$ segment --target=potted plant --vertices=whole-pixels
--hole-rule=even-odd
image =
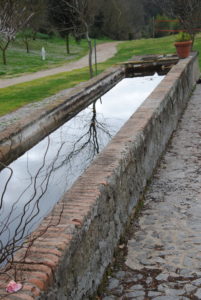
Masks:
[[[177,37],[176,41],[174,45],[175,45],[178,57],[183,59],[184,58],[188,57],[190,54],[190,53],[192,46],[192,42],[191,35],[189,33],[185,32],[180,32]]]

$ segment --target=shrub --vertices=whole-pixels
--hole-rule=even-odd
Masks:
[[[181,32],[177,35],[176,40],[176,42],[182,42],[191,40],[191,35],[189,33],[185,32]]]

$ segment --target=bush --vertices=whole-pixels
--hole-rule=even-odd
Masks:
[[[181,32],[177,35],[176,40],[176,42],[182,42],[191,40],[191,37],[189,33],[185,32]]]
[[[42,39],[46,40],[50,38],[50,36],[49,35],[45,33],[37,32],[36,34],[36,38]]]
[[[19,32],[16,37],[19,38],[24,38],[24,37],[28,38],[32,38],[33,36],[33,31],[30,29],[26,29],[24,30]]]

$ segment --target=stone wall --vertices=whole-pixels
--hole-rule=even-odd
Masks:
[[[192,90],[199,76],[198,62],[196,54],[180,61],[176,64],[158,86],[126,123],[108,145],[85,172],[65,195],[64,202],[60,201],[55,207],[51,215],[44,220],[39,228],[38,232],[48,224],[48,220],[58,219],[63,208],[63,212],[59,225],[49,228],[45,234],[35,242],[29,252],[25,263],[20,264],[20,259],[23,255],[23,250],[19,251],[15,258],[17,269],[21,271],[18,279],[23,281],[23,289],[17,293],[5,299],[36,299],[61,300],[65,299],[72,300],[87,299],[97,288],[100,283],[106,268],[112,259],[114,250],[121,235],[124,231],[124,227],[139,199],[168,141],[176,127],[179,119],[186,105]],[[5,286],[8,278],[1,276],[1,287]]]

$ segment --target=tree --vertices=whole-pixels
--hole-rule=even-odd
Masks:
[[[197,28],[200,27],[201,15],[201,1],[199,0],[176,0],[178,1],[170,0],[156,0],[157,3],[161,8],[164,12],[166,14],[169,16],[174,17],[178,19],[182,27],[182,29],[190,34],[192,38],[193,43],[195,41],[194,40]]]
[[[30,45],[29,45],[30,43],[29,42],[31,38],[32,40],[33,32],[31,28],[26,28],[17,36],[20,37],[23,41],[24,43],[26,48],[26,52],[29,53],[30,53]]]
[[[144,12],[142,3],[138,0],[113,0],[109,1],[103,0],[100,3],[99,13],[96,17],[95,22],[97,19],[100,23],[95,24],[97,29],[101,30],[101,34],[108,37],[121,40],[132,39],[135,37],[141,37],[142,28],[144,23]]]
[[[71,33],[73,33],[74,26],[74,22],[71,8],[61,1],[50,0],[49,5],[49,16],[50,22],[57,31],[58,31],[62,38],[65,38],[66,42],[66,50],[67,54],[70,54],[70,50],[69,37]]]
[[[24,28],[26,24],[27,24],[34,14],[34,13],[30,12],[28,8],[28,1],[3,0],[0,0],[0,50],[2,51],[3,63],[5,64],[7,63],[6,58],[6,51],[11,41],[15,39],[16,35],[19,31],[20,30]]]
[[[64,11],[69,14],[70,20],[71,25],[72,23],[72,30],[75,36],[85,36],[86,39],[88,44],[89,54],[89,70],[90,76],[92,79],[93,75],[92,56],[92,49],[93,51],[92,42],[90,36],[90,31],[91,27],[94,22],[95,14],[96,16],[99,6],[99,2],[95,0],[61,0],[64,6]]]
[[[96,13],[96,8],[98,5],[95,0],[63,0],[59,1],[51,0],[50,3],[50,15],[51,21],[56,28],[62,36],[66,38],[67,52],[68,54],[70,52],[68,39],[70,32],[78,39],[85,36],[88,44],[89,52],[89,67],[90,77],[93,77],[92,56],[92,44],[90,36],[90,28],[93,23],[93,20]]]
[[[37,0],[33,1],[30,1],[29,5],[27,7],[27,15],[31,15],[32,17],[28,20],[24,26],[22,31],[21,31],[20,35],[26,47],[26,50],[28,54],[30,51],[29,43],[31,39],[35,39],[37,33],[41,27],[47,26],[48,21],[47,20],[47,14],[48,16],[47,9],[47,1],[45,0]]]

